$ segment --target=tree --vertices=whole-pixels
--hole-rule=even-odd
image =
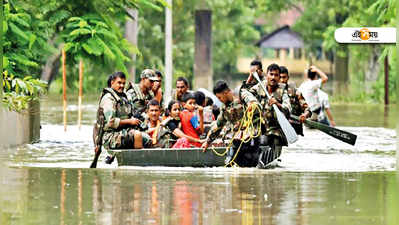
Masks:
[[[52,49],[47,43],[45,32],[37,27],[37,21],[23,10],[16,6],[9,3],[4,4],[3,39],[3,46],[4,50],[3,61],[3,70],[18,77],[23,77],[27,75],[37,74],[40,70],[40,65],[44,62],[44,58],[49,55]]]
[[[41,47],[41,57],[32,57],[43,60],[30,66],[37,66],[37,70],[32,76],[38,77],[47,59],[51,59],[53,65],[58,63],[60,48],[65,43],[64,49],[67,50],[69,69],[71,67],[70,80],[76,80],[75,66],[80,58],[87,58],[88,64],[86,71],[90,74],[92,69],[95,72],[100,71],[104,75],[117,69],[126,72],[126,64],[129,60],[128,53],[138,51],[136,47],[129,44],[123,37],[123,32],[121,26],[129,15],[126,10],[129,8],[137,8],[143,6],[154,9],[161,10],[163,9],[156,4],[164,4],[164,0],[113,0],[115,1],[101,0],[82,1],[74,0],[33,0],[19,1],[12,1],[13,9],[23,14],[32,21],[24,24],[32,24],[32,29],[34,34],[43,39],[36,38],[36,42],[46,44],[45,48]],[[32,36],[28,36],[24,37],[20,31],[21,39],[16,42],[27,44],[22,40]],[[51,50],[46,52],[43,50],[47,48]],[[53,53],[57,57],[49,57]],[[74,82],[69,82],[70,87]],[[31,37],[33,44],[35,39]],[[53,72],[50,74],[58,74]]]
[[[125,63],[129,60],[127,56],[129,51],[137,51],[136,47],[130,45],[123,37],[120,26],[125,20],[128,15],[127,8],[136,8],[144,6],[159,10],[163,9],[156,4],[165,5],[164,0],[94,0],[88,1],[66,0],[9,0],[4,4],[3,37],[3,45],[4,53],[3,61],[4,65],[2,73],[6,76],[1,85],[5,88],[5,98],[1,99],[14,109],[22,109],[28,101],[42,93],[42,89],[47,85],[33,78],[39,77],[49,57],[53,63],[57,63],[57,57],[50,57],[52,54],[59,54],[59,47],[63,46],[68,53],[71,72],[68,81],[76,80],[77,75],[73,71],[77,61],[85,57],[89,64],[89,68],[99,73],[92,73],[92,77],[98,78],[97,74],[107,74],[103,71],[119,70],[126,71]],[[103,87],[107,79],[86,79],[90,81],[101,82]],[[73,85],[73,81],[68,84]]]
[[[256,17],[258,9],[253,8],[255,1],[246,1],[242,0],[230,1],[224,1],[212,0],[207,2],[208,6],[212,11],[212,24],[213,62],[214,78],[225,78],[237,72],[236,66],[237,58],[243,53],[248,53],[255,54],[254,42],[259,39],[260,33],[256,28],[253,23]],[[195,6],[199,1],[195,0],[173,0],[173,41],[174,45],[173,50],[174,74],[175,79],[179,76],[184,76],[192,80],[193,75],[195,26],[194,20]],[[142,54],[138,59],[138,68],[145,68],[152,67],[163,70],[164,48],[164,16],[163,12],[145,10],[140,14],[145,16],[139,19],[139,29],[138,46]]]

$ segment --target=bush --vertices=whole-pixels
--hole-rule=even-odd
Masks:
[[[10,110],[19,112],[23,110],[28,108],[29,102],[35,100],[39,99],[40,95],[46,93],[47,83],[37,79],[32,78],[31,76],[27,76],[22,79],[15,77],[11,74],[8,74],[8,71],[3,71],[3,85],[4,95],[2,101],[3,105]]]

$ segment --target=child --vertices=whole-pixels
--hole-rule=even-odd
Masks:
[[[187,135],[196,139],[199,139],[199,135],[203,133],[204,131],[203,107],[201,106],[196,105],[196,99],[194,95],[190,93],[185,95],[183,101],[185,102],[184,106],[184,110],[180,113],[180,118],[183,132]],[[190,141],[190,145],[191,144],[197,147],[201,147],[201,143],[197,142],[194,142]],[[199,116],[195,115],[195,109],[198,109],[199,115]]]
[[[168,115],[162,122],[161,125],[164,130],[161,134],[165,134],[160,137],[160,146],[163,147],[170,148],[168,147],[177,148],[187,148],[191,147],[190,141],[200,143],[204,142],[200,140],[187,135],[181,130],[181,124],[179,114],[180,116],[180,107],[181,107],[179,102],[175,100],[171,100],[168,105],[168,107],[166,111]],[[172,147],[171,144],[176,143]]]

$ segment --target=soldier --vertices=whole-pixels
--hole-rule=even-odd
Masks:
[[[146,107],[148,103],[154,96],[152,91],[153,83],[159,79],[156,76],[154,71],[150,69],[144,69],[141,74],[141,79],[139,84],[134,84],[129,82],[126,88],[126,94],[130,103],[132,104],[133,108],[133,115],[138,118],[144,121]]]
[[[253,73],[256,72],[261,80],[263,80],[264,79],[262,66],[262,62],[258,60],[253,60],[250,64],[250,72],[248,77],[246,81],[242,82],[246,85],[243,86],[246,88],[250,88],[257,84],[257,82],[253,76]]]
[[[262,81],[271,97],[269,100],[266,94],[260,84],[257,84],[248,90],[248,89],[242,87],[240,91],[242,101],[246,104],[250,103],[255,96],[263,108],[262,117],[265,121],[265,126],[262,127],[262,134],[260,142],[261,153],[259,157],[258,168],[264,168],[271,162],[278,158],[281,154],[282,146],[287,146],[288,143],[284,134],[277,120],[276,115],[272,106],[274,104],[288,117],[291,110],[290,100],[286,91],[282,85],[279,85],[280,75],[280,67],[276,64],[272,64],[268,66],[267,71],[266,80]]]
[[[291,119],[289,121],[295,130],[298,135],[300,135],[304,136],[303,133],[303,128],[302,124],[305,120],[306,118],[310,117],[311,113],[306,102],[303,97],[297,90],[295,83],[291,82],[288,82],[289,78],[289,73],[287,68],[283,66],[280,66],[280,83],[284,84],[285,85],[285,89],[290,99],[291,109],[291,114],[297,116],[299,116],[300,121],[296,121]]]
[[[124,88],[126,80],[126,75],[122,72],[116,72],[109,77],[108,82],[109,88],[105,88],[100,102],[100,106],[104,112],[104,123],[103,146],[110,149],[128,148],[129,149],[147,147],[151,147],[151,142],[148,135],[133,128],[134,126],[138,126],[141,122],[139,119],[132,117],[132,107],[129,103],[126,95],[124,92]],[[107,159],[106,163],[112,163],[114,156]]]
[[[237,132],[239,128],[241,119],[243,118],[245,110],[243,105],[239,101],[239,99],[234,98],[232,90],[230,89],[225,81],[217,81],[214,87],[213,91],[220,101],[224,103],[216,121],[211,128],[207,135],[206,141],[202,145],[204,152],[209,146],[219,135],[223,128],[227,126],[231,132]],[[253,161],[252,154],[246,154],[249,156],[245,158],[245,153],[249,153],[250,145],[251,143],[243,145],[246,145],[240,149],[240,153],[244,153],[244,154],[237,155],[237,163],[241,166],[251,166],[251,161]],[[225,161],[226,165],[230,163],[234,156],[238,147],[240,146],[242,140],[236,139],[233,142],[233,148],[229,149],[227,156]],[[254,97],[248,96],[248,99],[252,102],[256,102],[256,99]],[[250,153],[254,153],[257,155],[258,152],[254,151]],[[257,161],[257,156],[256,157],[255,162]]]
[[[155,72],[157,79],[154,83],[152,89],[153,95],[154,93],[154,98],[158,101],[161,107],[161,111],[162,111],[163,101],[162,82],[162,79],[163,77],[161,72],[157,70],[155,70]]]

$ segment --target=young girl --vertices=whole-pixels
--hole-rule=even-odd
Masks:
[[[167,110],[168,118],[164,119],[161,125],[166,131],[167,135],[160,138],[161,147],[171,147],[170,143],[177,142],[173,146],[173,148],[191,147],[190,143],[203,143],[199,138],[194,138],[185,134],[181,129],[181,124],[179,114],[180,116],[180,107],[181,107],[179,102],[175,100],[171,100],[168,105]]]
[[[203,107],[196,104],[196,100],[194,94],[189,93],[191,94],[187,94],[183,97],[185,97],[184,102],[185,102],[184,109],[180,114],[180,118],[182,126],[182,129],[185,134],[196,139],[199,139],[199,135],[203,133],[204,131]],[[194,142],[190,141],[190,145],[191,144],[197,147],[201,147],[201,144],[198,142]],[[199,116],[196,115],[195,112],[196,109],[198,109]]]

